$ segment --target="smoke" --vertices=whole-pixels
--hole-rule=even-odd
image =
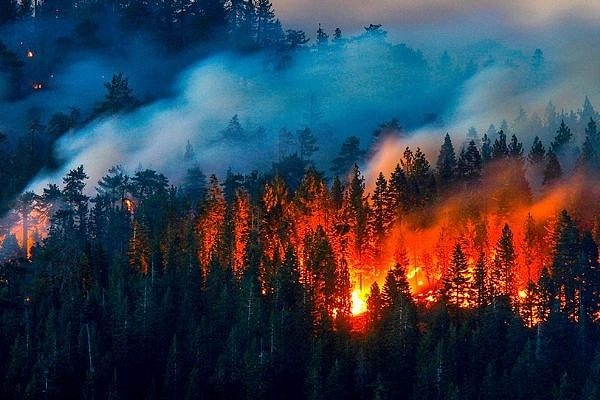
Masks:
[[[121,44],[110,52],[72,52],[59,67],[49,90],[2,108],[1,122],[6,126],[11,116],[35,106],[62,110],[74,106],[89,110],[104,94],[103,84],[116,72],[126,72],[135,95],[146,104],[133,112],[92,123],[59,139],[55,149],[58,158],[66,161],[58,171],[43,171],[28,187],[37,191],[50,182],[57,182],[70,169],[82,163],[95,183],[111,165],[120,164],[131,172],[140,166],[160,170],[176,182],[186,170],[181,158],[188,140],[194,148],[197,162],[205,172],[222,174],[229,168],[240,171],[269,169],[278,156],[278,132],[284,128],[293,132],[309,125],[319,140],[316,165],[325,172],[346,136],[358,135],[364,149],[372,143],[371,133],[381,122],[397,117],[407,132],[405,138],[383,142],[367,162],[366,175],[370,183],[380,170],[388,173],[398,161],[406,145],[421,146],[432,161],[437,154],[443,133],[449,132],[459,148],[469,127],[475,127],[481,135],[491,123],[499,125],[503,118],[511,122],[521,108],[543,117],[543,110],[550,99],[561,109],[578,108],[586,94],[597,105],[600,101],[600,61],[591,38],[598,37],[596,6],[582,7],[584,2],[545,4],[535,18],[521,18],[538,4],[513,2],[498,5],[487,2],[464,2],[451,6],[432,1],[418,3],[381,1],[344,3],[345,12],[336,14],[353,31],[370,22],[383,22],[390,33],[388,42],[366,37],[321,49],[314,47],[296,52],[283,69],[271,54],[247,56],[217,53],[209,58],[199,58],[200,50],[171,59],[144,37]],[[324,19],[333,27],[337,19],[327,17],[340,10],[337,2],[289,2],[282,0],[273,3],[283,19],[312,22]],[[237,115],[244,130],[244,140],[226,139],[223,132],[232,116]],[[538,46],[544,50],[545,62],[543,73],[531,75],[531,55]],[[452,64],[444,69],[439,60],[442,49],[448,48]],[[464,41],[459,31],[480,32],[476,40]],[[518,132],[527,149],[534,132]],[[467,71],[470,60],[477,68],[475,75]]]
[[[181,167],[182,153],[188,141],[193,145],[197,162],[206,172],[223,174],[229,167],[235,170],[268,169],[277,158],[278,132],[285,128],[293,132],[309,125],[318,137],[320,150],[317,164],[325,170],[344,139],[351,134],[361,136],[364,147],[370,143],[370,132],[382,121],[399,115],[408,126],[419,126],[427,109],[435,112],[446,107],[442,92],[434,105],[428,104],[427,79],[424,69],[425,63],[416,52],[406,50],[407,54],[417,60],[416,64],[394,65],[397,60],[389,55],[389,46],[379,41],[367,39],[346,46],[315,52],[306,50],[296,53],[290,66],[278,68],[271,55],[263,54],[240,59],[237,55],[217,55],[204,60],[180,73],[176,83],[170,89],[175,95],[146,105],[131,113],[96,122],[59,140],[56,147],[58,159],[68,160],[62,169],[50,175],[43,173],[29,188],[37,191],[48,182],[58,180],[69,169],[83,163],[94,182],[111,166],[118,163],[130,171],[140,166],[158,169],[174,179],[186,171]],[[228,139],[223,132],[235,114],[244,129],[244,139]],[[419,77],[414,82],[406,77]],[[415,109],[424,110],[418,114]]]

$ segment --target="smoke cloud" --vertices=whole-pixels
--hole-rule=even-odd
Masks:
[[[397,117],[405,129],[404,139],[387,141],[367,163],[367,177],[370,182],[379,170],[389,173],[406,145],[423,147],[431,161],[436,156],[443,133],[449,132],[460,146],[470,126],[482,134],[492,122],[498,127],[503,119],[512,122],[521,107],[531,116],[535,113],[542,117],[548,101],[553,101],[559,111],[579,108],[586,94],[594,104],[600,104],[600,60],[592,39],[600,35],[597,23],[600,6],[581,1],[548,4],[534,1],[497,3],[468,1],[450,5],[436,1],[419,2],[395,1],[362,2],[350,0],[342,3],[331,1],[277,1],[273,3],[284,23],[313,24],[324,22],[331,28],[341,22],[352,32],[371,22],[381,22],[389,33],[386,43],[366,38],[323,49],[310,48],[293,54],[291,64],[281,70],[268,55],[246,56],[219,54],[188,65],[195,55],[185,54],[175,61],[161,55],[149,41],[137,40],[123,46],[121,55],[88,53],[65,61],[52,90],[3,108],[2,123],[20,110],[49,103],[61,108],[72,106],[72,99],[78,98],[78,105],[88,109],[103,96],[103,84],[114,72],[125,71],[135,94],[147,104],[133,112],[92,123],[61,138],[55,149],[59,158],[67,162],[56,172],[43,171],[28,188],[38,191],[49,182],[56,182],[70,169],[82,163],[95,183],[111,165],[120,164],[131,172],[140,166],[157,169],[176,180],[184,173],[181,158],[188,140],[194,147],[196,159],[205,172],[222,174],[227,170],[268,169],[277,158],[278,133],[283,127],[293,132],[309,124],[318,137],[320,150],[315,158],[317,166],[326,171],[342,140],[352,134],[360,137],[363,148],[372,144],[371,132],[382,122]],[[243,141],[225,140],[223,132],[232,116],[237,115],[247,135]],[[532,79],[531,56],[537,47],[545,53],[543,76]],[[445,72],[439,58],[444,48],[449,50],[451,64]],[[463,32],[481,32],[475,40],[464,41],[457,27],[459,21]],[[531,132],[518,132],[527,149],[532,137]],[[467,73],[470,61],[477,69]],[[538,6],[543,11],[531,15]]]

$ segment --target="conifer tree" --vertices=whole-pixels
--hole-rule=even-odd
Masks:
[[[472,301],[472,291],[471,282],[472,280],[468,270],[467,259],[460,245],[461,244],[456,244],[453,251],[449,270],[447,271],[443,280],[444,291],[444,295],[448,302],[457,307],[461,307],[468,306],[470,301]]]
[[[438,156],[437,163],[437,171],[439,178],[439,183],[443,186],[447,186],[451,184],[454,178],[456,170],[457,163],[456,156],[452,142],[449,134],[446,134]]]
[[[546,153],[542,142],[537,135],[534,139],[533,144],[527,158],[530,164],[534,166],[538,166],[544,161]]]

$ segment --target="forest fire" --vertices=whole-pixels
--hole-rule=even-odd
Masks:
[[[368,294],[360,291],[360,289],[355,288],[351,294],[351,311],[352,315],[356,316],[364,313],[367,311],[367,307],[366,298]]]

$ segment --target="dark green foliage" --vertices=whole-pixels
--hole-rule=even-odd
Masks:
[[[457,163],[455,151],[449,134],[446,134],[437,159],[437,166],[438,182],[443,186],[447,186],[451,184],[454,179],[456,173]]]
[[[527,300],[511,306],[507,294],[512,292],[516,252],[511,230],[505,225],[491,264],[482,253],[472,268],[460,244],[456,246],[444,282],[445,301],[424,304],[414,300],[406,275],[411,262],[401,250],[396,256],[397,264],[388,272],[382,289],[372,284],[362,331],[352,331],[349,317],[351,282],[346,259],[335,252],[332,237],[320,226],[306,235],[301,254],[285,241],[285,252],[266,256],[267,244],[253,227],[248,236],[243,270],[235,273],[220,252],[231,251],[231,227],[218,236],[215,255],[205,269],[199,266],[190,210],[200,211],[210,209],[220,189],[217,178],[211,177],[208,190],[191,210],[189,202],[197,194],[169,189],[167,178],[155,171],[143,169],[130,178],[117,166],[97,183],[97,193],[91,201],[84,192],[87,176],[82,166],[67,173],[62,188],[50,185],[41,196],[28,195],[21,198],[23,212],[37,202],[48,209],[53,222],[48,238],[35,248],[31,261],[19,260],[0,264],[0,370],[3,382],[1,398],[77,398],[94,396],[104,398],[312,398],[505,399],[593,398],[597,392],[597,362],[592,355],[598,344],[595,317],[600,299],[600,272],[597,246],[589,232],[581,233],[567,212],[560,215],[554,232],[551,270],[544,269],[538,282],[527,285]],[[356,166],[347,185],[334,181],[331,202],[353,210],[348,221],[357,235],[373,226],[385,231],[388,217],[366,218],[403,207],[408,181],[430,172],[419,151],[407,155],[404,163],[409,179],[399,166],[389,182],[380,174],[370,208],[365,192],[364,181]],[[5,258],[21,252],[14,236],[8,236],[2,246]],[[245,178],[230,177],[229,190],[240,190],[248,184]],[[231,216],[232,198],[226,201],[226,226]],[[128,211],[123,199],[135,199],[134,212]],[[536,328],[525,328],[534,321],[542,321]],[[145,257],[147,270],[140,268]],[[467,303],[469,308],[455,307]]]

